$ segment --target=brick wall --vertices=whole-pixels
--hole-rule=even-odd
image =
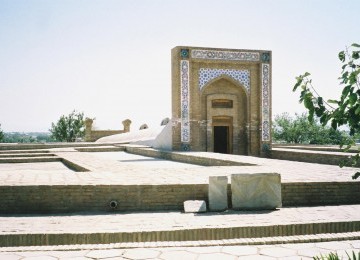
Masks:
[[[360,182],[329,182],[325,183],[321,182],[295,183],[282,183],[282,198],[284,206],[307,206],[326,205],[349,204],[360,204]]]
[[[342,161],[346,160],[349,156],[345,154],[333,154],[317,152],[318,153],[308,153],[305,151],[288,151],[282,150],[272,149],[270,154],[270,158],[273,159],[287,160],[294,161],[306,162],[324,164],[335,165],[339,165]]]
[[[174,185],[91,185],[77,186],[65,185],[43,186],[2,186],[0,189],[0,213],[59,213],[82,212],[102,212],[113,211],[109,206],[110,200],[116,200],[119,206],[114,211],[183,210],[183,201],[190,200],[207,200],[208,185],[204,184]],[[359,182],[331,182],[327,183],[282,183],[282,194],[283,206],[307,206],[324,205],[347,204],[360,204],[360,187]],[[229,191],[229,202],[231,202],[231,195]],[[230,184],[228,189],[230,192]]]

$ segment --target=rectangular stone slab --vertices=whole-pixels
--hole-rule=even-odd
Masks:
[[[210,176],[209,179],[208,197],[209,199],[209,210],[212,211],[223,211],[227,209],[228,207],[228,197],[227,192],[228,180],[227,176]]]
[[[232,206],[235,209],[274,209],[282,206],[281,191],[281,178],[280,174],[276,173],[257,173],[255,174],[232,174],[231,177]]]
[[[198,213],[205,212],[207,211],[206,202],[202,200],[189,200],[184,202],[184,212],[187,213]]]

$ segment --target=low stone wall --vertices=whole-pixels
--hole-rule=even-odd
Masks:
[[[75,142],[70,142],[72,143],[63,142],[65,143],[47,143],[43,144],[29,143],[21,143],[5,144],[1,144],[0,142],[0,153],[15,153],[20,152],[17,150],[31,150],[42,149],[63,148],[85,147],[102,146],[105,144],[97,143]],[[40,151],[30,151],[32,152],[48,152],[50,151],[38,150]]]
[[[85,141],[88,142],[93,142],[103,137],[119,134],[125,133],[127,131],[121,130],[91,130],[91,133],[85,136]]]
[[[235,161],[220,159],[205,157],[190,155],[185,152],[181,152],[165,151],[149,148],[129,146],[125,146],[125,151],[133,154],[151,157],[179,162],[192,164],[206,166],[252,166],[255,164],[237,162]]]
[[[360,182],[352,182],[317,182],[295,183],[282,183],[282,200],[284,206],[306,206],[329,205],[333,205],[360,204]]]
[[[122,130],[93,130],[92,127],[94,119],[89,118],[85,118],[85,141],[88,142],[93,142],[103,137],[119,134],[126,133],[130,131],[131,120],[127,119],[122,122],[124,129]]]
[[[280,148],[291,149],[306,150],[317,151],[336,152],[343,152],[344,150],[345,149],[341,149],[339,145],[323,145],[303,144],[279,144],[273,143],[272,146],[272,148]],[[350,153],[357,153],[358,149],[354,146],[355,147],[351,147],[348,151]]]
[[[183,201],[193,199],[206,199],[207,195],[207,185],[132,185],[128,186],[116,185],[86,185],[82,186],[66,185],[56,185],[52,186],[1,186],[0,193],[1,202],[0,213],[60,213],[83,212],[100,212],[123,211],[168,210],[177,210],[182,209]],[[118,202],[118,207],[114,209],[110,208],[110,202],[114,200]]]
[[[307,152],[304,150],[298,151],[300,150],[280,149],[272,149],[270,153],[270,157],[271,159],[275,159],[295,161],[314,163],[333,165],[338,165],[343,161],[348,159],[350,155],[338,153],[333,153],[333,154],[329,152],[327,153],[315,152]],[[356,166],[358,166],[359,168],[360,164]]]
[[[0,213],[58,213],[91,212],[132,211],[183,210],[183,202],[187,200],[204,200],[208,203],[208,184],[198,184],[178,185],[85,185],[81,186],[67,185],[39,186],[0,186],[0,193],[1,202]],[[360,204],[360,187],[358,182],[331,182],[327,183],[282,183],[282,202],[283,206],[308,206],[325,205],[348,204]],[[117,208],[111,210],[110,203],[113,199],[118,202]],[[229,183],[228,189],[229,205],[231,209],[231,188]]]

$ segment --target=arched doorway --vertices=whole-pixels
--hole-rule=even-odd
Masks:
[[[212,129],[213,135],[212,140],[213,138],[213,151],[216,153],[222,153],[229,154],[233,152],[232,145],[233,147],[233,121],[232,117],[222,116],[216,116],[218,117],[213,117],[212,122],[213,127]]]
[[[247,94],[245,89],[239,84],[235,82],[230,78],[225,75],[214,80],[204,87],[201,92],[202,120],[207,122],[206,136],[201,138],[206,138],[206,150],[212,152],[232,154],[248,154],[246,126],[248,117],[247,112]]]

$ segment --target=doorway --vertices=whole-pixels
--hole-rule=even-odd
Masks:
[[[230,153],[229,136],[229,126],[215,126],[213,127],[214,139],[214,152],[217,153],[221,153],[228,154]]]

